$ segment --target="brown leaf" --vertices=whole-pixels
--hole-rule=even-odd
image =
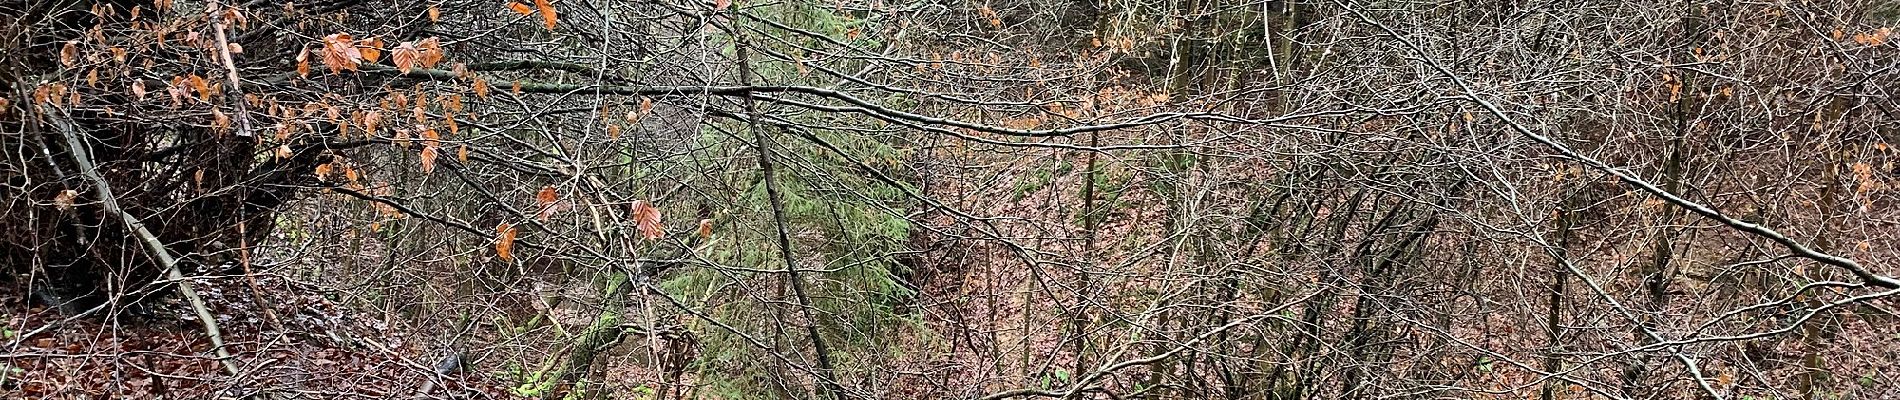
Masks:
[[[408,73],[419,64],[420,52],[413,43],[405,42],[396,47],[392,52],[391,63],[403,73]]]
[[[212,108],[213,117],[213,121],[211,126],[213,130],[220,133],[227,132],[231,124],[231,120],[229,116],[216,108]]]
[[[713,223],[712,219],[700,219],[697,232],[702,239],[709,239],[712,233]]]
[[[536,199],[539,210],[538,217],[541,221],[545,222],[549,219],[556,213],[557,209],[556,203],[559,199],[558,194],[553,186],[549,185],[541,189],[537,194]]]
[[[188,76],[188,81],[192,89],[198,93],[201,100],[208,102],[211,92],[206,79],[201,76],[194,74]]]
[[[386,47],[381,38],[372,38],[359,41],[356,46],[361,54],[364,61],[372,63],[378,62],[382,51]]]
[[[440,11],[437,5],[432,5],[427,8],[426,14],[430,22],[439,22],[440,16]]]
[[[556,27],[558,21],[556,11],[552,5],[550,0],[535,0],[536,9],[540,13],[545,26],[551,31]]]
[[[533,15],[535,11],[533,7],[517,2],[510,1],[507,5],[508,8],[514,12],[524,16],[529,16]]]
[[[433,68],[446,56],[441,48],[439,39],[435,37],[429,37],[417,42],[414,47],[419,50],[420,64],[426,68]]]
[[[472,88],[475,95],[483,99],[487,99],[489,96],[489,85],[485,80],[478,77],[473,81]]]
[[[77,198],[78,194],[75,190],[69,189],[63,190],[54,198],[54,203],[57,208],[62,211],[69,210],[74,206],[74,200]]]
[[[436,146],[424,146],[420,154],[421,162],[421,171],[426,174],[431,174],[435,166],[435,162],[438,155],[438,151]]]
[[[382,119],[381,111],[376,110],[372,110],[363,114],[358,125],[362,127],[366,135],[374,135],[376,132]]]
[[[512,250],[515,239],[518,233],[517,229],[506,223],[502,223],[497,228],[497,240],[495,246],[496,253],[502,260],[513,260],[513,254]]]
[[[67,41],[62,48],[60,52],[60,58],[61,64],[67,67],[73,67],[76,63],[78,54],[77,43],[76,41]]]
[[[433,147],[439,147],[440,143],[440,137],[438,131],[432,128],[425,126],[417,128],[420,130],[420,134],[424,139],[425,146]]]
[[[330,69],[333,74],[345,70],[356,70],[358,64],[362,62],[364,58],[362,51],[357,47],[354,39],[348,33],[337,33],[326,36],[324,40],[322,54],[324,64]]]
[[[648,202],[644,200],[637,200],[632,205],[632,216],[636,223],[641,237],[647,240],[655,240],[664,237],[664,226],[660,224],[661,215],[659,211]]]
[[[308,59],[309,51],[308,47],[305,47],[296,58],[297,64],[297,71],[300,77],[307,78],[311,69]]]

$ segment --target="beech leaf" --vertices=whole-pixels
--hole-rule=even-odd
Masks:
[[[496,253],[502,260],[513,260],[513,254],[512,250],[515,239],[518,233],[517,229],[506,223],[502,223],[497,228],[497,240],[495,246]]]
[[[554,30],[558,22],[557,14],[550,0],[535,0],[535,7],[540,14],[546,28],[551,31]]]

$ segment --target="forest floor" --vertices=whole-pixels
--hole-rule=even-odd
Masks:
[[[419,359],[413,356],[434,351],[409,340],[414,329],[355,314],[309,291],[294,290],[291,283],[259,275],[255,288],[245,279],[223,279],[196,285],[216,317],[239,374],[228,374],[213,355],[208,337],[185,304],[161,304],[158,312],[112,318],[66,315],[40,301],[27,301],[19,285],[0,285],[0,319],[6,322],[0,333],[7,340],[6,369],[0,373],[0,398],[79,399],[106,398],[173,398],[178,399],[249,398],[264,392],[299,398],[367,397],[372,398],[512,398],[506,384],[482,374],[465,372],[456,358]],[[268,303],[272,313],[260,312],[259,303]]]

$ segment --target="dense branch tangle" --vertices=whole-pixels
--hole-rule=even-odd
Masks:
[[[5,242],[8,262],[39,268],[76,295],[101,276],[157,274],[136,245],[92,253],[59,247],[62,240],[121,235],[91,198],[53,200],[82,182],[63,156],[77,148],[49,135],[40,107],[58,107],[91,133],[101,174],[186,266],[210,275],[244,243],[264,244],[270,273],[330,287],[355,307],[442,331],[430,344],[474,355],[529,397],[564,393],[716,397],[1197,397],[1264,398],[1449,396],[1648,397],[1698,391],[1713,397],[1883,393],[1853,380],[1800,372],[1833,368],[1887,378],[1839,336],[1881,334],[1893,268],[1872,261],[1892,254],[1890,155],[1894,47],[1865,37],[1894,18],[1870,4],[1760,5],[1123,1],[1038,3],[570,1],[505,3],[454,0],[438,3],[367,1],[318,6],[36,2],[4,11],[23,45],[8,47],[0,73],[14,106],[5,115],[9,226],[31,228]],[[1793,263],[1786,252],[1835,268]],[[230,28],[229,46],[209,39]]]

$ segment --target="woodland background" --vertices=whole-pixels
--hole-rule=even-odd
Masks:
[[[326,1],[0,0],[0,315],[5,343],[0,388],[10,398],[611,398],[615,399],[1204,398],[1872,399],[1900,397],[1900,277],[1894,139],[1900,132],[1900,3],[1891,1],[849,0],[552,0]]]

